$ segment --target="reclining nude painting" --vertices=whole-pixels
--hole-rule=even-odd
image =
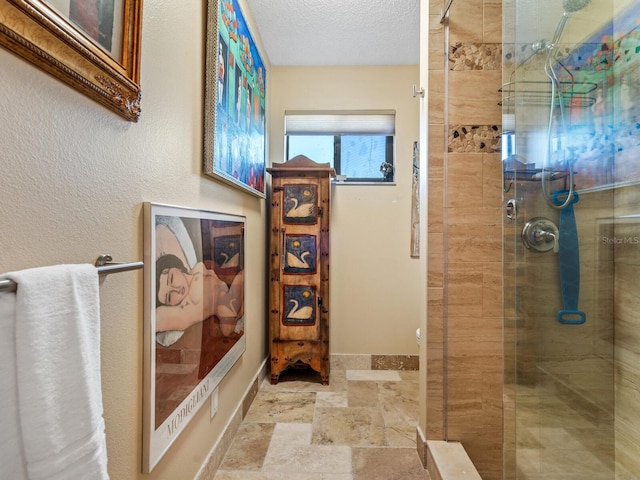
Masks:
[[[145,259],[150,263],[147,274],[148,304],[147,346],[149,350],[149,369],[148,422],[151,438],[158,437],[161,443],[171,443],[198,408],[209,396],[244,351],[244,217],[152,204],[148,204],[147,237]]]

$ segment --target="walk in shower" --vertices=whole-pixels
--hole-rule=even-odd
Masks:
[[[504,222],[504,480],[613,480],[640,479],[640,1],[603,0],[510,0],[503,2],[503,126],[502,141]]]

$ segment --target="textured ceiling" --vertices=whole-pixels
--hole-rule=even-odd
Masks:
[[[381,65],[419,64],[419,10],[420,0],[247,0],[268,57],[273,66]]]

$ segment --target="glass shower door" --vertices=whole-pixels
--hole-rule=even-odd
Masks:
[[[640,232],[640,191],[636,186],[640,175],[624,164],[621,151],[640,145],[637,126],[623,115],[624,94],[623,78],[617,58],[640,64],[627,50],[640,44],[633,26],[624,27],[620,20],[640,11],[631,1],[627,11],[606,1],[591,4],[588,0],[540,1],[515,0],[504,3],[503,133],[502,138],[503,181],[505,382],[504,394],[505,456],[505,479],[609,480],[635,478],[639,471],[625,452],[639,443],[631,426],[639,422],[627,405],[639,407],[637,397],[623,404],[629,419],[616,414],[621,404],[615,393],[624,387],[630,396],[639,393],[635,367],[624,367],[632,378],[625,384],[620,377],[620,366],[631,361],[621,358],[620,341],[628,345],[628,355],[640,354],[634,335],[619,338],[633,304],[640,307],[631,285],[639,281],[630,276],[640,258],[640,247],[634,246]]]

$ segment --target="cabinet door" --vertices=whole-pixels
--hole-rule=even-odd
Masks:
[[[319,306],[322,301],[320,287],[320,244],[321,192],[317,180],[301,178],[299,179],[283,179],[281,188],[280,243],[280,249],[282,253],[280,269],[280,300],[279,339],[284,340],[316,340],[320,338],[320,317]]]

